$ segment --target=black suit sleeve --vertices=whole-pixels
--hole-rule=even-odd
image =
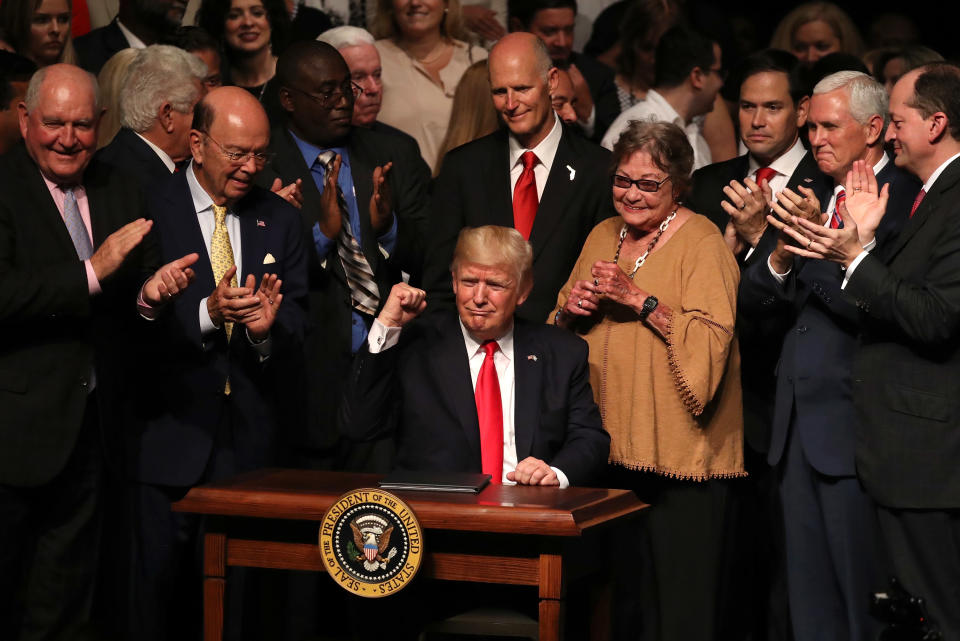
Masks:
[[[339,410],[338,425],[342,434],[356,440],[370,440],[384,434],[392,433],[395,429],[399,418],[398,386],[396,378],[400,347],[396,345],[377,354],[371,354],[365,341],[354,359]]]
[[[553,467],[560,469],[567,477],[572,486],[585,485],[595,481],[601,474],[609,455],[610,436],[603,428],[598,409],[590,385],[586,343],[579,340],[580,344],[576,350],[576,365],[571,374],[568,391],[568,418],[565,441],[562,447],[548,463]]]

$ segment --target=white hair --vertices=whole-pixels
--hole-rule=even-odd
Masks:
[[[886,126],[888,107],[888,95],[883,85],[870,76],[862,72],[846,70],[827,75],[814,86],[813,95],[825,94],[842,88],[846,89],[849,99],[849,109],[851,117],[861,124],[865,124],[875,115],[881,116]]]
[[[208,73],[206,64],[194,55],[176,47],[167,45],[152,45],[139,51],[126,72],[121,87],[119,105],[121,125],[139,133],[149,130],[157,118],[159,108],[168,101],[176,112],[187,114],[191,112],[200,92],[197,81],[202,82]]]
[[[329,44],[338,50],[353,46],[374,45],[375,41],[374,37],[366,30],[362,28],[353,26],[340,26],[329,29],[318,36],[315,40]]]

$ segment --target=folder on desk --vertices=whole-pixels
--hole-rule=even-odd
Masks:
[[[433,491],[445,492],[478,493],[490,483],[491,475],[486,474],[451,472],[421,471],[394,471],[383,478],[378,484],[381,489],[392,490]]]

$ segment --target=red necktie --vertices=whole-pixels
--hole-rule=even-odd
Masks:
[[[763,180],[767,180],[769,184],[769,182],[773,177],[777,175],[777,171],[769,167],[764,167],[758,169],[756,173],[756,183],[762,187]]]
[[[486,352],[477,380],[475,397],[479,422],[482,466],[482,473],[491,475],[491,482],[499,485],[502,481],[503,455],[504,444],[502,408],[500,387],[493,356],[499,347],[495,341],[487,341],[481,346]]]
[[[839,213],[839,209],[846,199],[845,191],[842,187],[837,195],[834,210],[830,220],[830,228],[835,229],[842,228],[843,224],[842,219]]]
[[[525,151],[521,157],[523,165],[523,170],[515,186],[513,197],[514,225],[526,240],[529,240],[538,206],[537,187],[533,168],[540,161],[532,151]]]
[[[912,206],[910,213],[910,219],[914,215],[920,204],[924,198],[926,193],[924,189],[921,189],[917,195]]]

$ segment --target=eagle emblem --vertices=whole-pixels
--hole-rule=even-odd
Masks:
[[[387,552],[394,526],[379,516],[367,514],[356,518],[349,523],[353,533],[353,542],[356,549],[354,560],[362,563],[365,569],[372,572],[381,568],[385,569],[390,561],[397,553],[396,546]]]

